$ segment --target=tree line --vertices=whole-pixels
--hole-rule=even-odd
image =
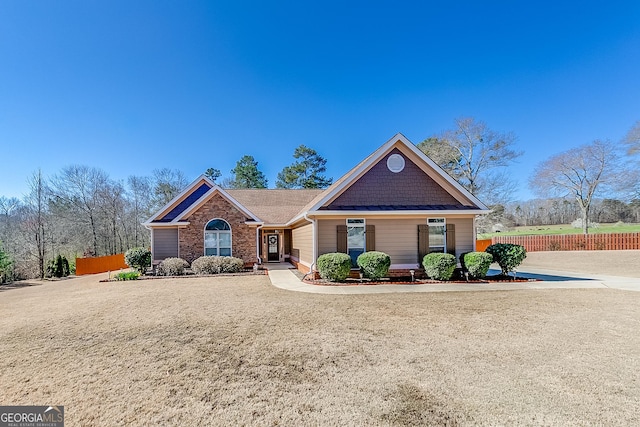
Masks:
[[[471,118],[455,119],[453,128],[432,136],[420,143],[418,147],[468,190],[487,204],[493,211],[480,221],[484,228],[496,221],[508,222],[567,223],[579,218],[584,234],[588,233],[590,224],[594,222],[594,216],[605,219],[620,218],[634,218],[637,222],[636,206],[640,197],[640,179],[637,157],[640,152],[640,121],[635,123],[622,141],[596,140],[559,153],[555,153],[539,164],[529,180],[529,187],[543,200],[522,203],[509,212],[508,208],[517,187],[508,170],[523,153],[514,149],[516,138],[514,134],[492,131],[484,122]],[[534,207],[535,214],[524,213],[531,210],[531,205],[543,205]],[[629,212],[623,216],[613,214],[621,211]],[[564,212],[558,217],[556,212]]]
[[[485,230],[493,224],[534,225],[569,223],[580,217],[585,234],[591,222],[640,221],[640,176],[635,158],[640,152],[640,120],[631,128],[624,140],[617,143],[599,140],[553,155],[539,165],[528,183],[540,199],[514,203],[513,197],[518,185],[509,172],[523,152],[515,149],[516,136],[510,132],[497,132],[475,118],[458,118],[452,128],[426,138],[416,146],[468,190],[491,208],[492,212],[480,221]],[[44,277],[47,262],[61,253],[72,259],[78,256],[98,256],[119,253],[130,248],[149,245],[149,231],[140,224],[167,203],[189,184],[182,171],[167,168],[154,170],[151,176],[131,176],[125,181],[112,180],[104,170],[80,165],[70,165],[51,177],[45,177],[38,170],[29,178],[28,192],[22,199],[0,196],[0,279]],[[278,173],[275,188],[327,188],[334,180],[326,175],[326,160],[311,148],[301,145],[293,153],[294,161]],[[231,176],[223,178],[220,169],[212,167],[204,171],[205,175],[224,188],[268,188],[268,181],[252,155],[244,155],[231,171]]]
[[[148,246],[150,241],[149,231],[142,224],[155,212],[170,201],[190,183],[181,171],[168,168],[154,170],[150,176],[130,176],[124,181],[114,180],[102,169],[80,165],[69,165],[50,177],[45,177],[39,169],[28,179],[28,193],[22,198],[0,196],[0,283],[10,280],[45,276],[47,263],[61,255],[72,260],[80,256],[100,256],[121,253],[133,247]],[[294,162],[278,173],[277,188],[326,188],[333,180],[325,176],[326,162],[314,149],[301,145],[293,152]],[[218,184],[226,188],[267,188],[267,179],[258,169],[258,164],[252,156],[245,155],[236,164],[229,177]],[[222,176],[218,169],[210,168],[204,173],[215,182]]]

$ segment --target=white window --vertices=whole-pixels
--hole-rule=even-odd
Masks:
[[[205,255],[212,256],[210,255],[219,256],[231,256],[231,249],[232,245],[231,238],[231,229],[228,223],[221,219],[215,219],[208,222],[205,228],[205,237],[204,241]]]
[[[357,257],[361,254],[365,252],[365,219],[347,219],[347,252],[351,258],[352,263],[352,267],[357,267]]]
[[[429,253],[436,252],[446,252],[446,225],[445,218],[430,218],[426,220],[429,227]]]

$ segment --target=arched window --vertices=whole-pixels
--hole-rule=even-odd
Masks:
[[[230,256],[232,255],[231,250],[232,246],[231,231],[230,225],[225,221],[221,219],[214,219],[209,221],[205,227],[205,242],[204,240],[205,255]]]

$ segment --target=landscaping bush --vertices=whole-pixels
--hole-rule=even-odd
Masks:
[[[167,258],[158,265],[157,270],[157,275],[172,276],[177,276],[184,275],[184,270],[189,266],[188,262],[181,258]]]
[[[522,245],[497,243],[489,246],[485,251],[493,256],[493,261],[497,263],[500,267],[503,275],[508,275],[509,272],[514,270],[518,266],[519,266],[526,257],[526,250]]]
[[[424,256],[422,263],[426,274],[429,277],[436,280],[449,280],[452,276],[457,264],[455,256],[447,253],[432,253]]]
[[[199,275],[203,275],[223,273],[234,273],[243,271],[244,263],[242,259],[234,257],[220,256],[203,256],[193,261],[191,267],[195,274]]]
[[[128,266],[136,270],[141,273],[146,272],[146,268],[151,266],[151,252],[147,248],[141,247],[135,247],[137,248],[132,248],[126,251],[125,256],[125,261]]]
[[[319,257],[316,264],[321,277],[326,280],[333,281],[344,281],[349,276],[351,268],[351,257],[344,253],[327,253],[329,254],[324,254]]]
[[[58,278],[67,277],[70,272],[69,265],[68,261],[65,256],[58,255],[54,260],[50,260],[46,268],[46,273],[47,277],[54,277]]]
[[[481,279],[485,277],[493,260],[493,256],[485,252],[467,252],[460,256],[461,265],[467,272],[468,270],[470,276]]]
[[[133,280],[137,280],[141,274],[137,271],[132,271],[130,272],[121,272],[117,274],[114,276],[115,280],[120,281]]]
[[[391,262],[390,256],[385,253],[377,251],[371,251],[369,252],[365,252],[358,256],[357,260],[357,264],[360,268],[364,276],[373,280],[377,280],[387,276],[390,268]]]

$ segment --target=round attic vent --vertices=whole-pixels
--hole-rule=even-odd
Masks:
[[[404,169],[405,165],[405,161],[403,157],[401,155],[397,154],[393,154],[387,158],[387,166],[390,171],[394,173],[398,173],[402,171]]]

